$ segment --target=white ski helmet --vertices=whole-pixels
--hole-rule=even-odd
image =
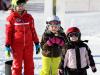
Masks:
[[[56,23],[55,24],[60,26],[61,24],[61,22],[58,16],[50,16],[46,21],[47,26],[48,25],[51,25],[52,22]]]

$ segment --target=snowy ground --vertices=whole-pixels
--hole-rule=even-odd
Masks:
[[[65,14],[65,18],[64,23],[62,26],[64,28],[65,32],[67,28],[71,26],[78,26],[80,29],[82,33],[82,39],[84,39],[89,40],[88,45],[90,46],[92,53],[95,57],[94,58],[96,63],[97,69],[98,70],[95,74],[93,73],[92,72],[89,68],[88,73],[88,75],[99,75],[100,73],[100,47],[99,49],[100,45],[100,24],[99,26],[100,22],[100,13],[98,12],[94,12],[92,13],[83,13],[73,14],[75,13],[69,14]],[[5,22],[7,15],[8,17],[9,12],[6,12],[0,11],[0,36],[1,34],[0,39],[0,75],[5,75],[4,72],[4,64],[5,60],[9,60],[5,58],[4,51],[4,42],[5,38],[4,40],[5,36],[5,26],[6,20]],[[32,14],[32,16],[34,16],[36,28],[38,34],[41,38],[41,36],[45,28],[44,16],[43,13],[38,13],[28,12]],[[42,65],[41,64],[41,59],[38,58],[39,57],[41,58],[41,54],[37,55],[35,55],[35,75],[39,75],[39,71],[40,71]]]

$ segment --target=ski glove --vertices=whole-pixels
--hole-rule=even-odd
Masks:
[[[93,66],[92,68],[91,66],[92,72],[96,72],[97,70],[95,66]]]
[[[10,45],[6,45],[5,47],[5,51],[6,57],[10,57],[10,52],[11,50]]]
[[[39,43],[35,43],[36,53],[37,54],[39,54],[40,50],[40,46]]]
[[[60,46],[64,46],[64,41],[61,39],[56,37],[55,40],[56,40],[56,44],[58,44]]]
[[[50,38],[47,42],[47,45],[50,46],[52,46],[55,42],[56,44],[55,38],[54,36],[54,38]]]
[[[60,46],[64,46],[64,41],[61,39],[57,37],[53,37],[55,38],[50,38],[47,42],[48,46],[53,46],[51,45],[56,44]]]

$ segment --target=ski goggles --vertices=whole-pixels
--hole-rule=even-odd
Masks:
[[[79,37],[80,35],[80,33],[78,32],[71,32],[73,33],[69,33],[69,37],[73,37],[74,36]]]
[[[60,21],[52,20],[54,21],[46,22],[46,24],[53,25],[60,25],[62,23]]]
[[[16,6],[21,6],[25,7],[27,5],[24,3],[22,3]]]

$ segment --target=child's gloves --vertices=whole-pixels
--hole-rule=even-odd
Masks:
[[[95,66],[93,66],[91,67],[92,71],[92,72],[96,72],[97,70]]]
[[[39,54],[40,50],[40,46],[39,43],[35,43],[36,53],[37,54]]]
[[[50,38],[47,42],[48,47],[49,46],[52,46],[56,41],[55,40],[55,36],[54,38]]]
[[[6,57],[10,57],[10,52],[11,50],[10,45],[5,45],[5,51]]]
[[[54,38],[50,38],[47,42],[48,46],[53,46],[51,45],[56,44],[60,46],[64,46],[64,41],[62,39],[55,37]]]
[[[56,40],[56,44],[58,44],[60,46],[64,46],[64,41],[61,39],[56,37],[55,40]]]

